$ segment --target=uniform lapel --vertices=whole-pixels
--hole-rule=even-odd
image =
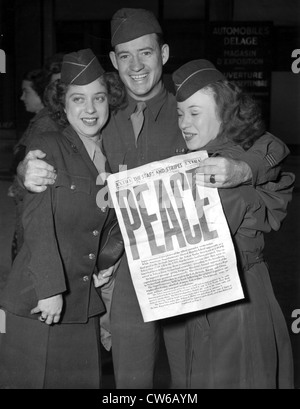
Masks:
[[[70,154],[73,156],[81,157],[82,161],[83,161],[95,180],[96,180],[99,174],[85,147],[83,143],[77,134],[73,129],[73,128],[69,126],[64,132],[64,134],[66,137],[70,145]],[[76,159],[74,163],[76,164]]]

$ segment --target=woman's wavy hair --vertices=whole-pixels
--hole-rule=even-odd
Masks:
[[[222,123],[219,137],[224,137],[242,146],[244,150],[250,149],[253,145],[266,131],[265,123],[262,118],[261,110],[257,102],[248,94],[242,91],[234,82],[222,81],[217,81],[217,82],[210,84],[202,90],[212,92],[217,106],[217,114]]]
[[[65,99],[67,91],[69,86],[63,83],[59,79],[50,84],[47,88],[44,96],[45,104],[49,111],[51,118],[60,126],[65,127],[69,125],[69,123],[65,111]],[[103,74],[98,80],[107,88],[108,94],[108,101],[110,106],[110,110],[113,111],[118,109],[122,107],[126,101],[126,91],[124,86],[117,72],[109,72]]]
[[[44,69],[50,73],[50,77],[51,76],[54,74],[58,74],[61,72],[63,61],[64,53],[57,53],[47,59],[44,65]]]

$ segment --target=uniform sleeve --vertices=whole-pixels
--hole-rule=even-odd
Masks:
[[[33,142],[35,141],[35,138],[40,138],[41,134],[53,132],[57,132],[58,127],[52,119],[48,116],[45,116],[34,122],[30,131],[29,138],[26,144],[26,146],[28,146]]]
[[[224,213],[226,217],[228,225],[230,229],[231,235],[234,236],[240,227],[244,219],[245,215],[247,211],[248,203],[245,202],[243,195],[243,191],[250,191],[254,189],[249,186],[244,186],[231,189],[219,189],[219,193]],[[254,197],[252,195],[251,199]]]
[[[276,183],[274,182],[269,182],[266,184],[256,187],[256,191],[263,201],[266,207],[266,220],[269,224],[272,229],[276,231],[280,229],[281,225],[287,214],[287,210],[288,206],[292,199],[292,195],[294,187],[295,175],[291,173],[282,173],[279,179]]]
[[[256,142],[248,151],[246,151],[241,155],[240,160],[246,162],[250,167],[252,171],[252,185],[255,186],[264,184],[271,181],[275,181],[278,177],[280,173],[283,160],[290,154],[288,147],[279,139],[269,133],[267,133],[259,139]]]
[[[33,279],[37,295],[39,300],[48,298],[66,291],[66,283],[62,261],[60,255],[56,238],[54,217],[53,204],[53,188],[49,186],[45,192],[36,194],[28,193],[24,200],[23,222],[24,232],[24,240],[29,249],[30,255],[30,259],[28,267]],[[46,161],[53,164],[53,159],[48,144],[41,136],[33,139],[28,147],[28,150],[36,149],[40,149],[47,154]]]

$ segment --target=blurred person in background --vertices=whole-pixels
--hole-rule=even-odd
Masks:
[[[58,53],[47,59],[42,69],[37,69],[29,72],[24,75],[22,83],[22,90],[21,101],[24,103],[26,111],[34,115],[23,135],[14,148],[14,154],[12,168],[14,176],[19,163],[24,160],[26,147],[31,140],[35,135],[39,135],[49,131],[55,131],[62,128],[50,115],[46,105],[45,96],[47,88],[50,84],[61,78],[61,72],[64,53]],[[22,209],[24,194],[24,190],[18,181],[16,176],[12,185],[9,189],[8,195],[14,199],[16,207],[16,222],[15,231],[12,244],[11,256],[13,261],[18,253],[23,243],[23,230],[21,221]]]
[[[48,110],[45,106],[44,99],[44,94],[52,76],[51,72],[41,69],[36,69],[25,74],[22,83],[22,91],[21,100],[24,104],[26,111],[34,115],[24,133],[16,145],[13,154],[12,172],[15,176],[19,163],[24,160],[26,148],[34,136],[42,134],[48,131],[56,131],[60,128],[51,118]],[[14,236],[12,244],[12,261],[14,260],[20,249],[23,243],[23,230],[21,221],[23,202],[25,191],[20,185],[16,176],[15,177],[13,183],[8,192],[9,196],[14,199],[16,207],[16,223]]]

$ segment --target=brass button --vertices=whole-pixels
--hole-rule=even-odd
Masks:
[[[93,231],[93,233],[94,237],[98,237],[100,233],[98,232],[100,231],[97,230]]]
[[[89,259],[91,260],[95,260],[96,258],[95,254],[89,254]]]
[[[102,209],[101,207],[101,212],[105,213],[107,209],[107,207],[103,207]]]
[[[83,277],[83,282],[89,282],[89,278],[90,277],[87,276]]]
[[[71,185],[71,190],[74,190],[72,191],[76,190],[76,185],[72,184],[74,185]]]

